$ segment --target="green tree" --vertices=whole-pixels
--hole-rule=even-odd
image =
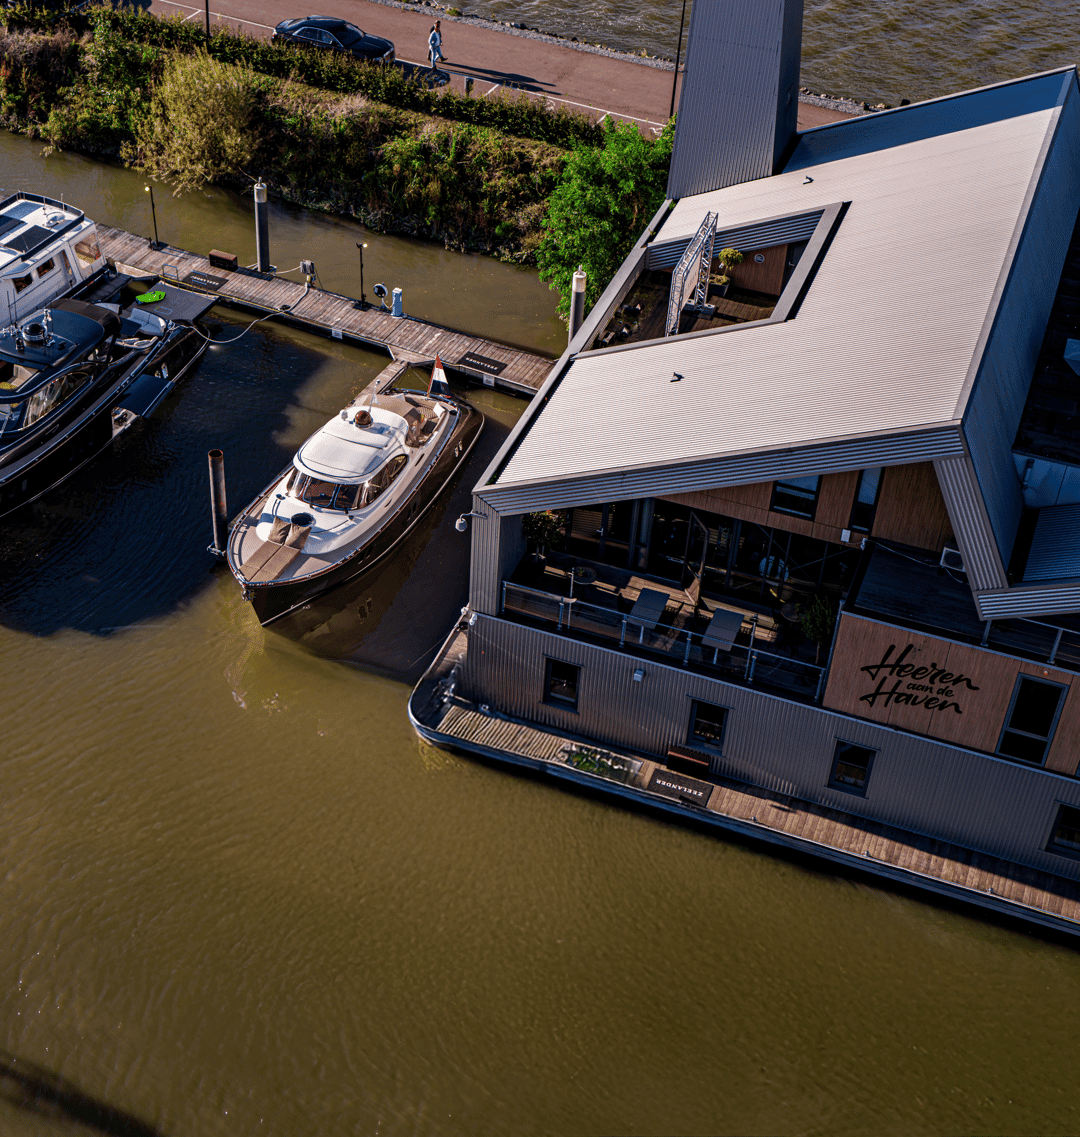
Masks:
[[[816,594],[804,615],[800,619],[800,624],[804,633],[815,645],[815,664],[819,663],[821,650],[831,642],[838,611],[836,604],[822,594]]]
[[[560,292],[559,313],[565,319],[569,318],[572,277],[580,263],[587,275],[586,308],[593,306],[652,216],[664,200],[673,136],[673,123],[669,123],[655,140],[646,139],[632,123],[613,124],[608,120],[602,147],[577,147],[568,158],[559,183],[549,201],[544,236],[536,255],[540,278]]]

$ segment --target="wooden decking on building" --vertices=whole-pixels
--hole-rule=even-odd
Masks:
[[[242,268],[234,271],[211,266],[207,258],[169,246],[154,250],[145,238],[98,223],[97,230],[102,251],[118,270],[133,276],[155,276],[179,282],[192,290],[217,296],[222,303],[260,313],[276,313],[283,322],[311,332],[386,350],[394,359],[418,364],[431,363],[438,352],[444,365],[491,386],[500,386],[528,396],[536,391],[550,372],[551,359],[410,317],[396,318],[387,310],[371,307],[359,310],[354,299],[312,287],[306,294],[303,284]]]
[[[571,739],[451,701],[424,723],[451,745],[536,766],[539,762],[577,782],[591,783],[625,797],[644,798],[657,805],[721,825],[725,829],[882,876],[899,883],[923,888],[1050,928],[1080,936],[1080,883],[938,840],[754,786],[716,778],[704,808],[653,793],[647,787],[660,763],[646,758],[632,783],[622,785],[565,766],[559,755],[576,744]]]

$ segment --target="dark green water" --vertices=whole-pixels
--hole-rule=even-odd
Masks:
[[[205,449],[223,445],[234,508],[247,499],[306,434],[385,364],[383,358],[264,325],[234,347],[216,350],[151,424],[5,529],[0,554],[0,666],[4,684],[0,766],[0,1047],[171,1137],[532,1134],[1040,1134],[1080,1132],[1080,1096],[1071,1069],[1079,1041],[1080,951],[421,746],[404,718],[408,686],[355,665],[376,658],[406,667],[437,638],[461,591],[464,542],[448,523],[468,497],[469,475],[385,576],[330,601],[290,638],[261,630],[229,577],[207,559]],[[550,294],[526,272],[376,236],[388,283],[404,283],[407,308],[555,351],[561,338]],[[104,222],[136,226],[142,183],[123,172],[62,155],[42,160],[35,144],[0,135],[3,185],[65,192]],[[163,234],[182,244],[242,250],[251,224],[240,204],[220,195],[168,204]],[[295,259],[312,249],[326,285],[348,289],[354,229],[326,219],[276,215],[274,237]],[[92,1132],[57,1113],[18,1106],[11,1081],[0,1079],[0,1133],[17,1137]],[[522,404],[477,392],[492,420],[484,444],[493,448]]]

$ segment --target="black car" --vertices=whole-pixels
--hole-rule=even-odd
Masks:
[[[316,15],[307,17],[284,20],[276,26],[272,40],[301,46],[325,48],[350,54],[356,58],[368,61],[390,63],[395,61],[395,48],[392,42],[383,38],[367,34],[350,22],[340,19]]]

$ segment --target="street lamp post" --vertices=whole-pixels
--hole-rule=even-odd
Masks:
[[[366,301],[364,289],[363,272],[363,250],[367,247],[367,243],[356,242],[356,246],[359,251],[360,257],[360,298],[359,303],[354,306],[362,310],[366,309]]]
[[[151,247],[156,250],[161,249],[161,243],[158,237],[158,231],[156,217],[156,210],[153,191],[151,185],[145,185],[144,190],[150,194],[150,198],[152,213],[154,233],[154,240]]]
[[[669,119],[675,114],[675,105],[676,87],[678,78],[681,49],[686,10],[686,0],[683,0],[678,43],[673,82]]]

